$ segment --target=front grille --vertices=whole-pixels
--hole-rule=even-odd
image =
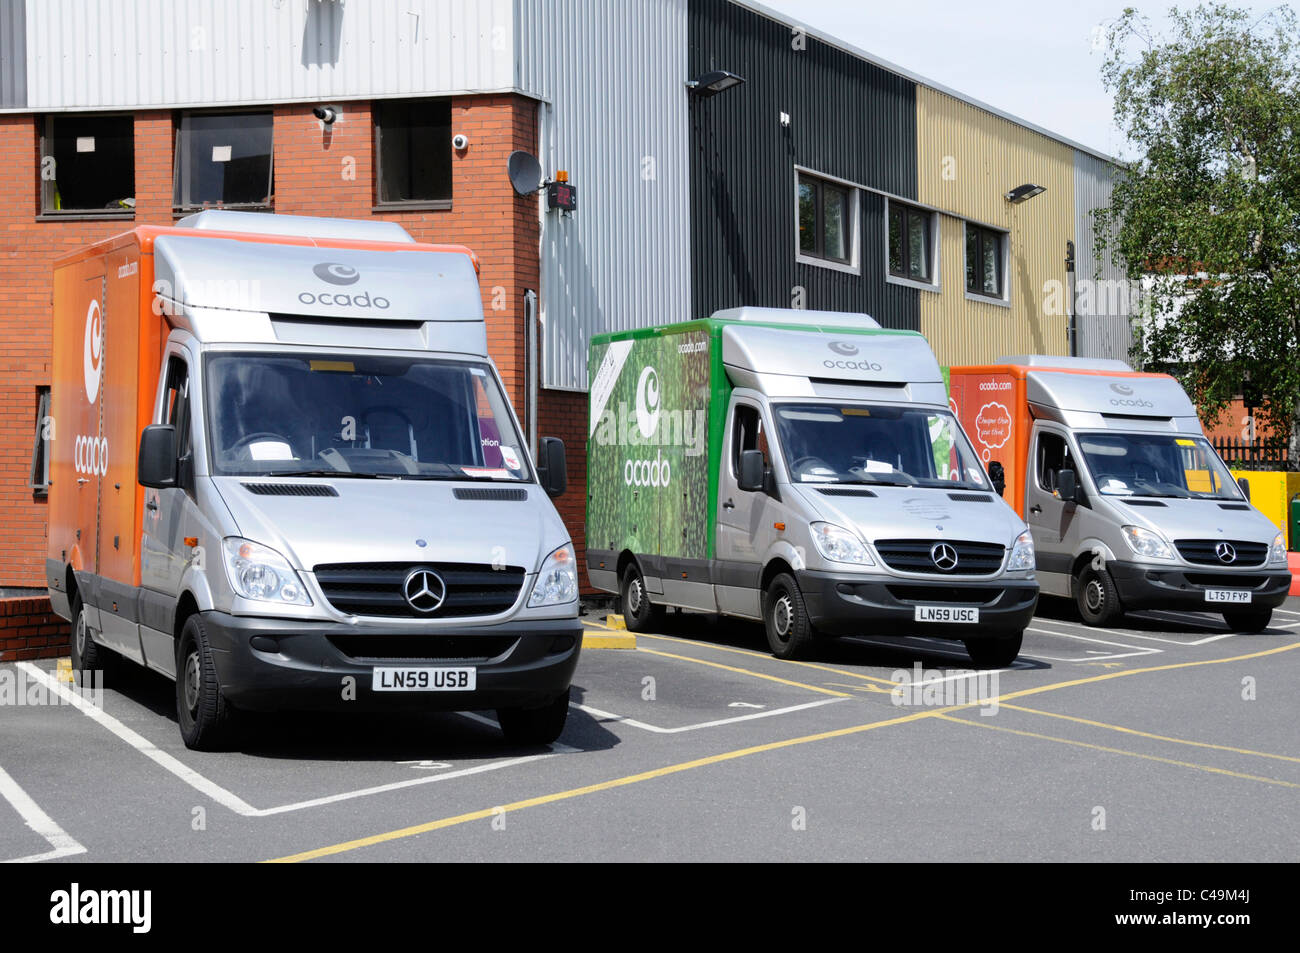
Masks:
[[[878,540],[875,545],[880,556],[889,567],[898,571],[952,575],[977,575],[995,573],[1001,566],[1006,547],[998,544],[968,541],[932,540]],[[958,559],[955,567],[946,571],[939,568],[931,558],[931,550],[937,543],[947,543],[956,551]]]
[[[923,604],[950,603],[980,605],[991,603],[997,600],[1003,593],[1003,589],[988,587],[957,588],[934,586],[888,585],[887,589],[899,602]]]
[[[352,615],[432,619],[494,615],[508,610],[515,602],[523,583],[525,572],[521,566],[496,569],[486,564],[410,563],[359,563],[316,565],[314,572],[324,594],[335,609]],[[402,588],[408,576],[416,568],[435,571],[445,584],[445,600],[431,613],[418,612],[407,601]]]
[[[355,634],[329,637],[329,641],[342,653],[350,659],[365,662],[410,661],[444,662],[449,661],[472,662],[485,662],[510,651],[519,640],[513,636],[493,636],[383,635],[379,636]]]
[[[1265,561],[1269,548],[1267,544],[1234,540],[1176,540],[1175,544],[1181,556],[1189,562],[1206,565],[1221,566],[1257,566]],[[1225,542],[1229,543],[1235,551],[1235,559],[1231,561],[1221,560],[1215,551],[1217,546]]]
[[[339,496],[337,489],[327,484],[250,483],[246,482],[241,485],[254,495],[275,496],[334,497]]]
[[[1241,574],[1217,573],[1203,573],[1187,572],[1184,577],[1191,585],[1207,588],[1244,588],[1255,589],[1264,586],[1268,580],[1267,576]]]

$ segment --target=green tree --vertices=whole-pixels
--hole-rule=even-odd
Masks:
[[[1144,332],[1136,346],[1143,364],[1167,366],[1182,380],[1207,422],[1214,422],[1245,382],[1262,397],[1257,419],[1290,445],[1290,467],[1300,464],[1300,66],[1300,37],[1294,12],[1283,6],[1260,15],[1217,3],[1171,11],[1159,34],[1131,7],[1110,25],[1102,78],[1115,99],[1115,118],[1137,158],[1117,169],[1112,204],[1095,215],[1096,236],[1131,279],[1149,283],[1143,294]]]

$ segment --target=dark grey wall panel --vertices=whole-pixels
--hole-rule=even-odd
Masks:
[[[25,107],[27,103],[26,13],[26,0],[0,0],[0,108],[12,109]]]
[[[724,0],[690,0],[688,11],[688,79],[719,68],[745,76],[747,83],[707,99],[690,96],[692,312],[698,318],[721,308],[743,305],[790,307],[795,287],[803,288],[805,308],[866,312],[888,327],[919,329],[919,291],[885,283],[884,200],[870,192],[861,193],[859,276],[796,262],[795,184],[797,166],[905,197],[915,198],[917,190],[916,92],[913,82],[807,36],[800,51],[789,26]],[[781,126],[782,112],[790,116],[789,126]]]

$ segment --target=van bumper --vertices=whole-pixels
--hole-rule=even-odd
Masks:
[[[1106,563],[1125,609],[1176,609],[1219,613],[1226,610],[1276,607],[1286,599],[1292,579],[1289,570],[1275,569],[1232,573],[1217,571],[1211,566],[1203,570],[1186,568],[1157,568],[1150,565],[1119,561]],[[1204,595],[1207,589],[1243,589],[1251,591],[1251,602],[1247,604],[1207,602]]]
[[[1037,604],[1039,585],[1034,579],[998,579],[975,581],[936,578],[933,582],[888,576],[808,571],[795,573],[813,626],[830,635],[927,635],[958,639],[994,637],[1010,632],[1020,632],[1029,624]],[[915,610],[918,605],[979,609],[978,623],[916,623]]]
[[[544,620],[418,632],[390,627],[233,616],[219,612],[203,612],[222,692],[235,707],[260,711],[289,710],[443,710],[460,711],[537,706],[550,701],[569,687],[578,661],[582,639],[582,624],[576,619]],[[372,692],[372,670],[378,666],[408,668],[475,668],[477,685],[474,691]]]

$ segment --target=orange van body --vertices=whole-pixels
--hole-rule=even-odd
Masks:
[[[275,244],[370,250],[400,249],[467,254],[479,270],[478,256],[464,246],[329,239],[286,235],[267,235],[159,226],[141,226],[65,256],[54,264],[53,303],[53,364],[50,420],[46,427],[50,450],[49,524],[46,568],[48,586],[59,592],[70,592],[68,572],[84,573],[140,587],[144,489],[136,481],[138,444],[142,430],[152,421],[163,350],[173,324],[161,306],[155,306],[153,242],[162,235],[179,235]]]
[[[1003,498],[1023,519],[1027,459],[1034,416],[1026,391],[1026,376],[1033,371],[1112,377],[1166,378],[1170,375],[1129,371],[1101,370],[1008,364],[1004,365],[958,366],[950,368],[950,406],[970,438],[986,469],[990,462],[999,462],[1004,466],[1006,485]]]

